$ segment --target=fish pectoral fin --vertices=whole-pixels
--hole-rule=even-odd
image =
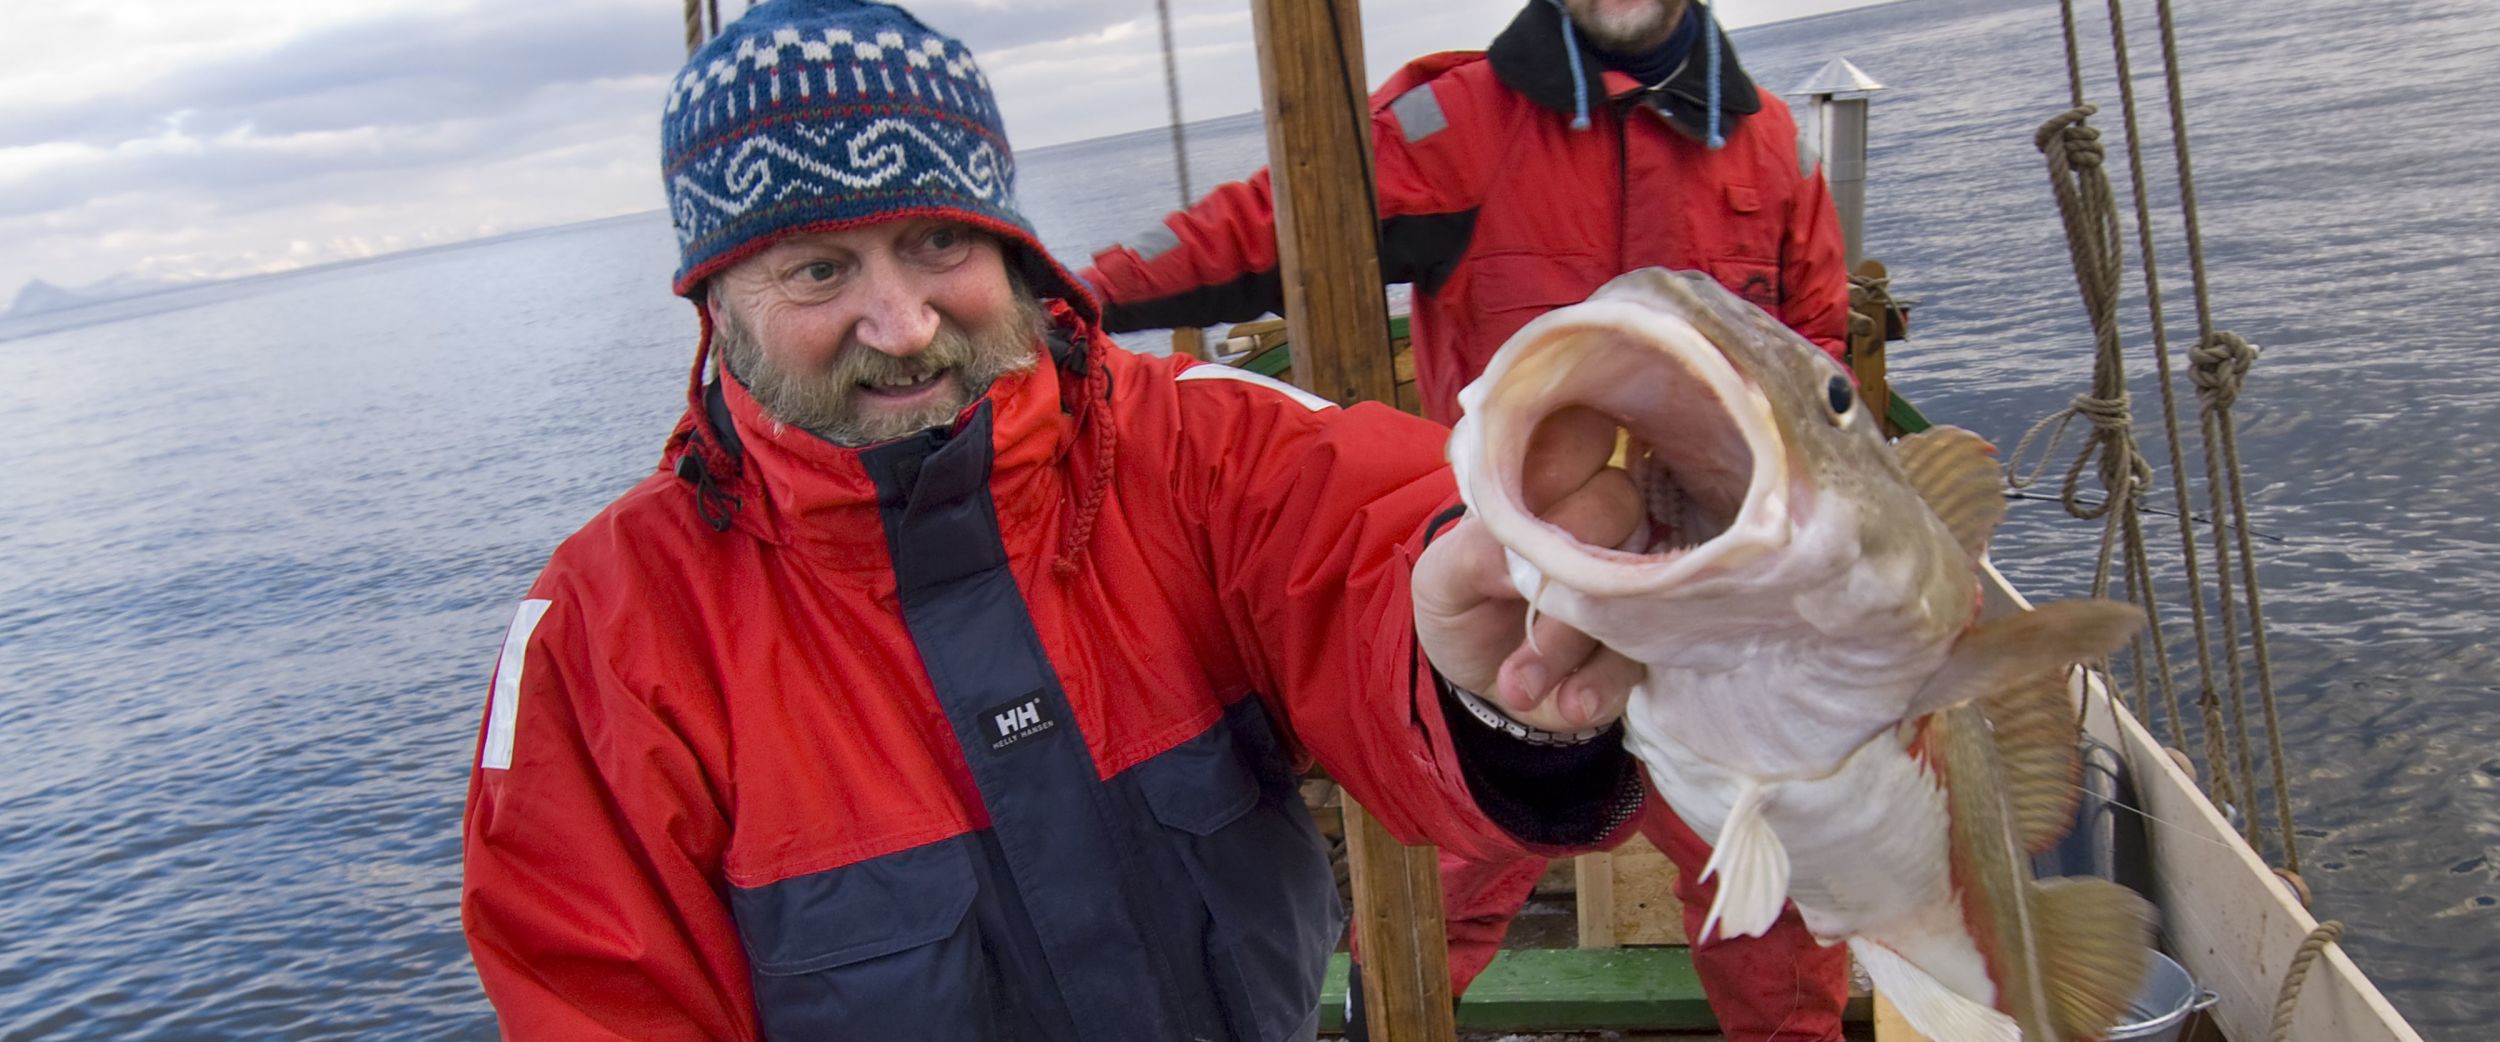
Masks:
[[[1989,721],[2006,781],[2006,802],[2025,854],[2037,855],[2054,846],[2070,829],[2081,795],[2080,725],[2072,708],[2066,669],[2036,673],[1981,698],[1977,706]]]
[[[1743,786],[1701,874],[1700,881],[1718,880],[1717,889],[1698,939],[1704,941],[1717,937],[1761,936],[1774,924],[1787,900],[1790,866],[1787,852],[1761,811],[1769,789],[1749,780]]]
[[[2066,1037],[2098,1037],[2127,1014],[2146,974],[2154,915],[2151,904],[2133,891],[2111,881],[2093,878],[2052,878],[2030,884],[2040,954],[2054,1022]]]
[[[1973,432],[1951,426],[1940,426],[1899,439],[1894,450],[1911,486],[1974,561],[1985,555],[1993,534],[2008,511],[1993,446]]]
[[[1849,939],[1850,950],[1861,966],[1865,968],[1876,993],[1886,999],[1919,1033],[1934,1042],[2024,1042],[2016,1020],[1981,1002],[1955,992],[1922,969],[1880,943],[1862,937]]]
[[[2045,603],[2033,609],[1978,623],[1957,640],[1944,665],[1912,700],[1906,718],[1913,719],[2016,686],[2030,676],[2105,656],[2123,647],[2145,623],[2143,611],[2134,605],[2110,600],[2086,599]]]

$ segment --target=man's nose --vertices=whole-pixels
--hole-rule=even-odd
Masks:
[[[896,357],[909,357],[922,351],[933,341],[941,320],[924,287],[911,274],[877,265],[865,273],[860,315],[852,337],[868,348]]]

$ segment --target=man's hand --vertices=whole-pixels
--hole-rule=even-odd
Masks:
[[[1519,723],[1549,731],[1568,732],[1606,726],[1619,719],[1642,667],[1558,621],[1540,615],[1533,644],[1525,640],[1527,601],[1509,582],[1503,549],[1477,520],[1468,517],[1439,536],[1416,563],[1412,592],[1419,638],[1428,660],[1450,682],[1486,697]],[[1572,408],[1541,425],[1530,445],[1523,492],[1528,508],[1585,543],[1612,547],[1628,537],[1643,518],[1640,498],[1627,473],[1607,465],[1615,447],[1615,423],[1596,411]]]

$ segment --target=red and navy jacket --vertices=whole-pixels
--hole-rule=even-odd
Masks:
[[[1426,415],[1448,424],[1460,415],[1455,396],[1511,334],[1548,309],[1580,301],[1616,274],[1647,266],[1704,271],[1839,358],[1846,330],[1848,294],[1841,236],[1815,148],[1802,141],[1787,107],[1748,79],[1723,37],[1719,92],[1725,148],[1707,148],[1709,84],[1701,46],[1663,82],[1646,86],[1605,66],[1546,0],[1533,0],[1485,52],[1449,52],[1418,59],[1391,77],[1371,98],[1383,279],[1413,284],[1410,330],[1419,396]],[[1102,250],[1082,276],[1105,303],[1106,328],[1116,331],[1241,321],[1283,308],[1269,175],[1264,169],[1245,181],[1226,184],[1133,241]],[[1579,110],[1566,45],[1581,48],[1590,126],[1572,128]]]
[[[511,625],[495,673],[465,820],[463,918],[478,970],[509,1039],[1272,1040],[1312,1036],[1322,969],[1344,923],[1324,847],[1300,801],[1296,775],[1315,758],[1396,835],[1465,852],[1553,852],[1619,840],[1640,804],[1637,770],[1615,743],[1593,743],[1581,763],[1513,761],[1480,750],[1499,733],[1453,714],[1415,647],[1407,589],[1411,563],[1455,499],[1437,427],[1373,404],[1342,409],[1240,370],[1131,355],[1060,306],[1051,364],[1001,380],[950,427],[855,451],[771,422],[733,380],[708,384],[672,441],[669,461],[559,547]]]

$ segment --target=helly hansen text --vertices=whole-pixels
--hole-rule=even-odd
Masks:
[[[1037,692],[1022,699],[982,712],[981,722],[987,728],[990,748],[994,751],[1003,750],[1020,742],[1051,730],[1057,722],[1047,714],[1048,708],[1043,693]]]

